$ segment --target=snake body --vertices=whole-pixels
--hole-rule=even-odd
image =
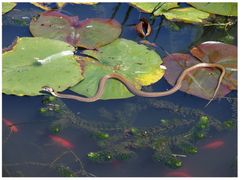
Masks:
[[[190,72],[197,69],[202,68],[217,68],[221,71],[221,75],[219,76],[218,83],[215,89],[215,91],[211,100],[215,97],[225,74],[225,67],[219,64],[205,63],[199,63],[197,64],[192,66],[184,70],[179,77],[174,87],[166,91],[160,92],[146,92],[136,89],[134,85],[123,76],[119,74],[115,73],[110,74],[106,75],[100,79],[98,88],[96,93],[95,96],[91,97],[83,97],[74,95],[66,94],[61,94],[57,92],[52,88],[47,86],[45,86],[41,89],[46,92],[47,92],[56,97],[68,99],[71,99],[83,102],[94,102],[100,99],[104,92],[105,85],[108,79],[115,79],[121,82],[127,87],[130,92],[138,96],[147,97],[157,97],[166,96],[174,93],[180,89],[182,85],[182,83],[184,79],[188,74]]]

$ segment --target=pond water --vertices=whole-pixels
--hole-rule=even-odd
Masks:
[[[45,96],[25,97],[3,95],[3,118],[8,119],[15,123],[18,129],[17,133],[11,133],[7,126],[3,123],[3,176],[45,177],[50,176],[69,176],[146,177],[184,176],[201,177],[232,177],[237,176],[237,131],[236,126],[230,130],[218,128],[220,124],[227,120],[237,121],[237,92],[233,91],[224,98],[213,101],[206,107],[208,101],[179,91],[169,96],[156,98],[133,97],[128,99],[110,100],[102,100],[92,103],[87,103],[70,100],[56,100],[48,103]],[[183,23],[176,23],[180,30],[175,30],[172,23],[159,16],[150,21],[154,32],[146,39],[158,45],[155,49],[162,58],[168,53],[180,52],[187,53],[192,45],[208,40],[224,41],[227,33],[223,30],[212,27],[205,27]],[[63,7],[62,12],[68,15],[77,16],[82,20],[95,17],[108,18],[115,18],[123,27],[121,37],[138,42],[142,39],[137,35],[134,26],[143,16],[150,20],[150,15],[143,13],[126,3],[100,3],[94,6],[69,4]],[[18,37],[32,37],[28,27],[31,17],[35,16],[42,10],[29,3],[18,3],[14,9],[3,16],[3,48],[8,46]],[[205,138],[191,143],[198,149],[196,154],[187,154],[175,146],[177,142],[191,132],[191,128],[195,127],[203,114],[209,117],[210,125]],[[156,152],[151,143],[157,138],[164,137],[169,144],[160,156],[164,160],[160,162],[156,160]],[[157,91],[163,91],[171,87],[164,78],[157,83],[146,88],[146,90]],[[178,160],[182,163],[180,168],[171,168],[164,157],[168,158],[169,154],[179,154]],[[89,159],[90,152],[104,152],[98,162]],[[237,30],[236,25],[227,32],[235,38],[231,43],[237,46]],[[71,142],[60,145],[53,141],[54,137],[60,137]],[[220,143],[216,148],[206,148],[207,143]],[[51,111],[53,103],[60,108],[60,112]],[[38,111],[45,106],[50,112],[42,113]],[[68,90],[63,93],[75,94]],[[67,149],[72,144],[73,148]],[[121,157],[116,153],[122,153]]]

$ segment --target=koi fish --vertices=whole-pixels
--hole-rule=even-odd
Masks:
[[[222,147],[224,145],[224,141],[220,140],[216,140],[212,142],[207,144],[202,147],[204,149],[216,149]]]
[[[11,132],[16,133],[20,130],[15,126],[17,125],[13,125],[15,124],[10,120],[3,118],[3,121],[5,125],[9,127]]]
[[[70,149],[74,147],[72,143],[65,139],[59,136],[53,135],[49,135],[50,138],[56,143],[65,148],[66,148]]]
[[[171,177],[191,177],[191,175],[186,171],[170,171],[172,172],[168,172],[166,175],[166,176]]]

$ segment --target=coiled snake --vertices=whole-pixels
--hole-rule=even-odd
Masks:
[[[141,96],[144,97],[157,97],[166,96],[174,93],[180,89],[182,85],[182,83],[184,79],[188,74],[190,72],[199,68],[217,68],[221,70],[221,74],[219,77],[218,82],[211,100],[209,101],[213,100],[218,91],[218,90],[223,79],[225,74],[225,67],[219,64],[203,63],[199,63],[188,68],[183,71],[177,80],[175,86],[170,89],[166,91],[160,92],[145,92],[137,89],[123,76],[119,74],[115,73],[110,74],[106,75],[100,79],[98,88],[96,93],[95,96],[91,97],[84,97],[73,95],[65,94],[61,94],[57,92],[52,88],[45,85],[42,89],[42,91],[47,92],[56,97],[62,98],[71,99],[83,102],[93,102],[99,100],[100,98],[103,94],[106,82],[109,79],[116,79],[121,82],[127,87],[129,91],[135,95]]]

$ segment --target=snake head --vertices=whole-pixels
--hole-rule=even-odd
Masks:
[[[54,89],[50,87],[46,86],[43,86],[42,89],[42,91],[44,91],[49,93],[53,93],[54,91]]]

